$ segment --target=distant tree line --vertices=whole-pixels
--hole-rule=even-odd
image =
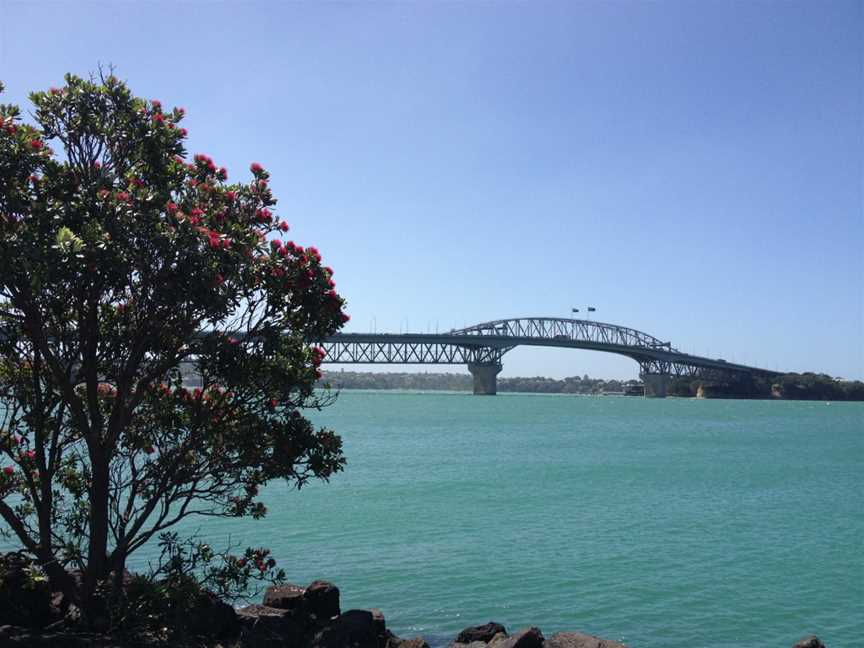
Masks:
[[[473,391],[473,379],[469,374],[446,373],[373,373],[346,371],[326,372],[321,383],[328,383],[336,389],[395,389],[418,390]],[[498,392],[594,394],[624,391],[626,385],[637,381],[606,380],[593,378],[585,375],[569,377],[559,380],[543,377],[498,378]]]
[[[723,398],[721,397],[803,400],[848,401],[864,401],[864,382],[837,379],[825,374],[818,374],[817,373],[789,373],[774,377],[755,377],[748,380],[723,382],[686,378],[678,378],[672,381],[669,390],[669,395],[689,397]]]
[[[776,377],[724,382],[702,380],[685,377],[673,379],[668,390],[669,396],[717,398],[761,398],[768,399],[854,401],[864,400],[864,384],[860,381],[843,381],[824,374],[806,373],[789,373]],[[336,389],[472,391],[474,382],[470,375],[457,373],[379,373],[340,371],[325,373],[320,382],[329,384]],[[586,394],[621,393],[639,381],[605,380],[584,375],[568,377],[560,380],[544,377],[528,377],[498,378],[498,392]]]

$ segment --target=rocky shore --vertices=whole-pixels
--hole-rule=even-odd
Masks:
[[[377,609],[341,611],[339,588],[332,583],[317,580],[304,587],[289,585],[268,587],[261,603],[236,609],[211,595],[197,597],[193,606],[185,608],[183,618],[174,621],[183,626],[184,632],[167,640],[152,633],[134,634],[120,626],[99,633],[82,630],[81,616],[75,605],[58,593],[49,590],[45,581],[33,582],[26,574],[27,565],[9,560],[8,554],[0,574],[0,646],[13,648],[125,648],[166,646],[191,648],[431,648],[423,637],[400,638],[388,629],[383,613]],[[559,632],[546,637],[538,627],[529,627],[509,632],[501,623],[490,622],[465,628],[448,644],[446,648],[627,648],[619,642],[578,632]],[[812,636],[801,640],[792,648],[826,648],[817,638]]]

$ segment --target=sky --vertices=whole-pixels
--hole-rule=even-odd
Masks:
[[[136,94],[186,108],[190,153],[205,152],[241,180],[254,160],[269,169],[280,216],[289,221],[296,242],[319,247],[353,316],[345,331],[433,332],[511,316],[570,316],[572,308],[596,307],[595,319],[643,330],[685,351],[783,371],[816,371],[849,378],[864,379],[864,2],[356,2],[352,3],[58,2],[0,0],[0,77],[7,89],[3,100],[26,107],[28,91],[61,85],[66,71],[85,76],[110,63]],[[638,366],[630,359],[596,352],[519,347],[505,356],[502,376],[636,377]],[[416,371],[465,371],[464,367],[420,367]]]

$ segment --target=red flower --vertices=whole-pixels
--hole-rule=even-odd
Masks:
[[[150,454],[154,453],[155,452],[155,448],[151,445],[149,445],[145,447],[144,448],[145,453]]]
[[[221,286],[224,282],[225,280],[223,276],[224,275],[218,274],[214,277],[213,282],[213,286],[216,287]]]
[[[250,166],[250,170],[253,174],[257,174],[263,171],[263,167],[258,163],[257,162],[253,162]]]
[[[122,202],[129,202],[130,200],[130,195],[126,192],[120,191],[117,195],[117,199]]]
[[[232,191],[227,191],[225,194],[226,199],[230,202],[233,202],[236,198],[236,192]]]
[[[278,240],[274,239],[269,242],[271,246],[274,250],[278,250],[282,248],[282,242]]]
[[[152,119],[155,123],[159,124],[163,124],[164,122],[164,118],[162,114],[160,113],[156,113],[158,114],[154,114]]]
[[[227,341],[229,345],[235,346],[239,345],[240,341],[237,339],[233,337],[229,337]]]
[[[182,116],[185,115],[186,111],[185,108],[181,107],[177,107],[179,108],[175,108],[176,112],[180,115]]]
[[[157,100],[158,99],[154,99],[150,101],[154,109],[159,110],[161,110],[161,101]]]
[[[13,475],[15,471],[14,467],[10,466],[5,466],[7,467],[4,467],[3,471],[7,476],[11,476]]]
[[[33,450],[29,450],[24,453],[24,455],[27,459],[31,460],[35,459],[35,451]]]
[[[346,323],[350,320],[350,316],[347,314],[343,312],[342,314],[341,312],[341,319],[342,323]]]
[[[289,226],[286,221],[280,221],[278,228],[280,231],[285,232],[289,231]]]
[[[178,206],[174,203],[169,201],[166,206],[166,210],[172,215],[176,213],[178,209]]]
[[[190,215],[195,217],[199,217],[204,215],[204,211],[199,208],[196,207],[191,210]]]
[[[218,176],[220,180],[227,180],[228,176],[228,173],[226,168],[225,167],[221,167],[218,172]]]
[[[266,222],[270,222],[272,219],[272,214],[267,208],[261,208],[256,213],[256,217],[258,221],[263,223]]]
[[[60,94],[61,91],[57,88],[55,87],[51,87],[49,90],[50,94],[52,95],[56,95]]]
[[[268,403],[268,407],[272,410],[273,409],[275,409],[279,402],[275,399],[270,399]]]
[[[39,150],[43,148],[43,144],[40,140],[36,139],[32,139],[29,143],[31,147],[35,150]]]
[[[184,138],[187,137],[188,133],[187,129],[185,128],[180,128],[179,131],[180,135]]]

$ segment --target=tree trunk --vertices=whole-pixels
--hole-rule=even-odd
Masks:
[[[107,546],[108,540],[109,474],[107,454],[102,448],[91,448],[92,480],[90,498],[88,561],[84,584],[83,601],[85,608],[90,607],[92,602],[97,583],[108,576]]]

